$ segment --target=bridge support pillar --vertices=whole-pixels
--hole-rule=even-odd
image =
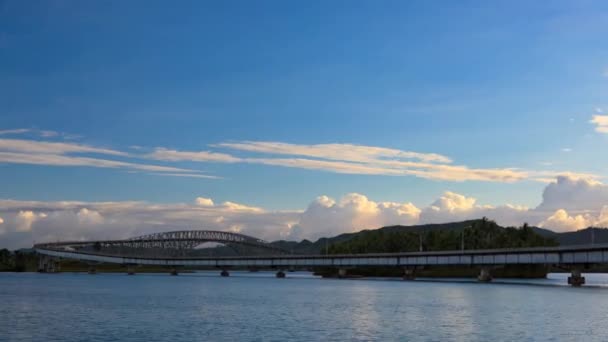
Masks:
[[[46,271],[46,256],[40,255],[38,261],[38,272],[42,273]]]
[[[38,262],[38,272],[45,273],[52,273],[59,272],[60,270],[60,265],[59,261],[51,257],[45,256],[40,256]]]
[[[279,270],[276,274],[276,278],[285,278],[286,276],[285,272],[283,270]]]
[[[177,268],[172,268],[170,271],[170,275],[175,276],[177,276],[179,274]]]
[[[223,277],[229,277],[230,275],[228,271],[226,270],[222,270],[220,274]]]
[[[407,268],[405,268],[404,271],[403,279],[406,280],[415,280],[416,275],[415,274],[415,269]]]
[[[45,273],[55,273],[60,271],[60,265],[59,260],[46,256],[40,256],[38,262],[38,272]]]
[[[585,284],[585,277],[582,276],[581,271],[580,269],[574,269],[571,271],[571,275],[572,276],[568,277],[568,284],[572,286],[577,287],[581,286]]]
[[[346,278],[347,274],[347,270],[344,268],[340,268],[338,271],[338,278]]]
[[[482,267],[478,276],[478,281],[483,282],[489,282],[492,280],[491,269],[490,267]]]

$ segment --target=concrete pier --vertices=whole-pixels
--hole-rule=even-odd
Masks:
[[[285,272],[282,270],[281,270],[277,272],[276,275],[277,278],[285,278],[286,276]]]
[[[415,269],[411,268],[405,268],[404,271],[403,279],[406,280],[415,280]]]
[[[45,257],[40,257],[38,261],[38,272],[45,273],[55,273],[60,271],[60,264],[59,260],[56,259],[51,257],[43,256]]]
[[[478,281],[483,282],[488,282],[492,281],[491,268],[489,267],[482,267],[478,276]]]
[[[582,276],[581,271],[580,269],[574,269],[571,271],[571,275],[572,276],[568,277],[568,284],[572,286],[577,287],[581,286],[585,284],[585,277]]]

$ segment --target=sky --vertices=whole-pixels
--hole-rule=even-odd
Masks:
[[[604,1],[305,1],[96,1],[0,1],[0,247],[18,248],[49,240],[129,237],[138,234],[175,229],[215,229],[239,232],[266,239],[310,239],[385,225],[442,222],[487,216],[505,225],[534,224],[561,232],[608,224],[608,46],[608,4]]]

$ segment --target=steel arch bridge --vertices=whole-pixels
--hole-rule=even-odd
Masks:
[[[239,246],[251,247],[275,254],[287,254],[288,252],[261,239],[241,234],[222,231],[200,230],[184,230],[156,233],[120,240],[69,241],[35,244],[34,249],[83,251],[96,254],[113,255],[120,255],[124,253],[147,255],[165,251],[169,254],[184,254],[207,242],[221,243],[231,248],[239,254]]]

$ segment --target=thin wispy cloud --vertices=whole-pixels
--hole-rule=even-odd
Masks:
[[[86,167],[122,169],[151,172],[156,175],[186,177],[215,179],[216,177],[200,173],[195,170],[177,167],[151,164],[95,157],[95,155],[104,155],[108,157],[134,158],[129,154],[118,150],[81,144],[20,139],[0,139],[0,163],[40,165],[71,167]]]
[[[90,153],[120,156],[127,156],[127,153],[115,150],[90,146],[89,145],[69,143],[59,142],[54,142],[18,139],[0,139],[0,151],[8,151],[26,153],[56,154],[77,153]]]
[[[47,130],[41,130],[40,132],[40,136],[43,137],[47,138],[50,137],[55,137],[60,135],[60,133],[55,131]]]
[[[28,153],[0,152],[0,163],[31,164],[38,165],[61,166],[78,166],[104,168],[121,168],[145,171],[168,172],[193,172],[194,170],[165,166],[135,163],[89,157],[73,156],[53,154]]]
[[[60,138],[66,140],[75,140],[83,137],[80,135],[67,133],[63,132],[59,132],[51,130],[43,130],[35,128],[18,128],[14,129],[10,129],[0,130],[0,135],[33,135],[38,136],[44,138]]]
[[[179,163],[184,162],[231,164],[235,163],[265,165],[346,174],[386,176],[408,176],[439,181],[459,182],[468,181],[500,182],[507,183],[528,180],[546,182],[557,176],[569,172],[561,172],[526,170],[512,167],[498,168],[481,168],[455,164],[450,157],[436,153],[426,153],[374,146],[347,144],[325,144],[303,145],[279,142],[228,142],[209,145],[212,150],[194,151],[184,151],[159,147],[146,154],[146,147],[130,148],[130,153],[115,149],[76,143],[17,139],[0,139],[0,163],[125,169],[134,172],[148,171],[148,175],[206,179],[222,179],[221,175],[210,175],[195,169],[180,167]],[[142,160],[157,160],[174,165],[157,165],[139,162]],[[212,149],[232,150],[236,155]],[[587,177],[599,178],[594,175],[578,173]],[[572,150],[565,147],[564,153]]]
[[[183,161],[256,164],[324,171],[343,174],[378,175],[397,176],[412,176],[434,180],[455,181],[468,181],[472,180],[498,182],[512,182],[525,179],[528,175],[522,171],[508,168],[502,169],[498,168],[480,169],[459,165],[451,165],[452,161],[449,157],[435,153],[424,153],[373,146],[346,144],[326,144],[302,145],[279,142],[259,142],[246,141],[212,144],[211,147],[228,149],[255,154],[244,157],[238,157],[225,153],[220,153],[208,151],[182,151],[158,148],[148,156],[154,159],[166,161]]]
[[[24,133],[30,132],[30,129],[8,129],[6,130],[0,130],[0,135],[21,134],[25,134]]]
[[[191,173],[150,173],[151,175],[160,176],[180,177],[191,178],[216,179],[223,179],[223,177],[216,176],[203,174]]]
[[[156,148],[153,153],[146,156],[150,158],[158,160],[169,161],[186,161],[209,162],[231,163],[243,161],[241,159],[228,154],[205,151],[198,151],[194,152],[186,151],[180,151],[163,148]]]
[[[530,180],[531,180],[543,183],[549,183],[554,182],[557,178],[564,177],[575,180],[583,180],[588,183],[600,183],[599,179],[604,178],[599,175],[591,173],[580,172],[564,171],[545,170],[543,171],[533,171],[529,172]]]
[[[400,160],[418,160],[427,162],[448,163],[452,162],[451,158],[435,153],[422,153],[381,147],[350,144],[322,144],[306,145],[292,144],[280,142],[263,142],[246,141],[242,142],[231,142],[215,144],[210,146],[261,153],[313,157],[321,159],[337,160],[359,162],[370,162],[383,159]]]
[[[230,154],[207,151],[182,151],[157,148],[155,152],[149,155],[151,158],[167,161],[182,161],[257,164],[347,174],[395,176],[410,176],[432,180],[457,182],[468,181],[503,182],[507,183],[528,180],[540,182],[548,182],[555,177],[564,174],[578,175],[593,178],[600,178],[593,174],[556,171],[547,171],[525,170],[517,168],[474,168],[464,165],[454,165],[451,158],[435,153],[423,153],[371,146],[344,144],[331,144],[301,145],[278,142],[254,142],[246,141],[212,144],[211,147],[233,149],[241,153],[245,152],[251,154],[243,157],[237,157]]]
[[[508,168],[498,168],[480,169],[459,165],[451,165],[452,159],[446,156],[435,153],[424,153],[380,147],[348,144],[329,144],[301,145],[276,142],[254,142],[247,141],[243,142],[219,143],[214,146],[259,153],[285,155],[304,156],[309,158],[248,158],[245,162],[280,166],[322,170],[339,173],[403,176],[412,176],[434,180],[455,181],[468,181],[472,180],[498,182],[511,182],[525,179],[528,174],[519,170]]]

